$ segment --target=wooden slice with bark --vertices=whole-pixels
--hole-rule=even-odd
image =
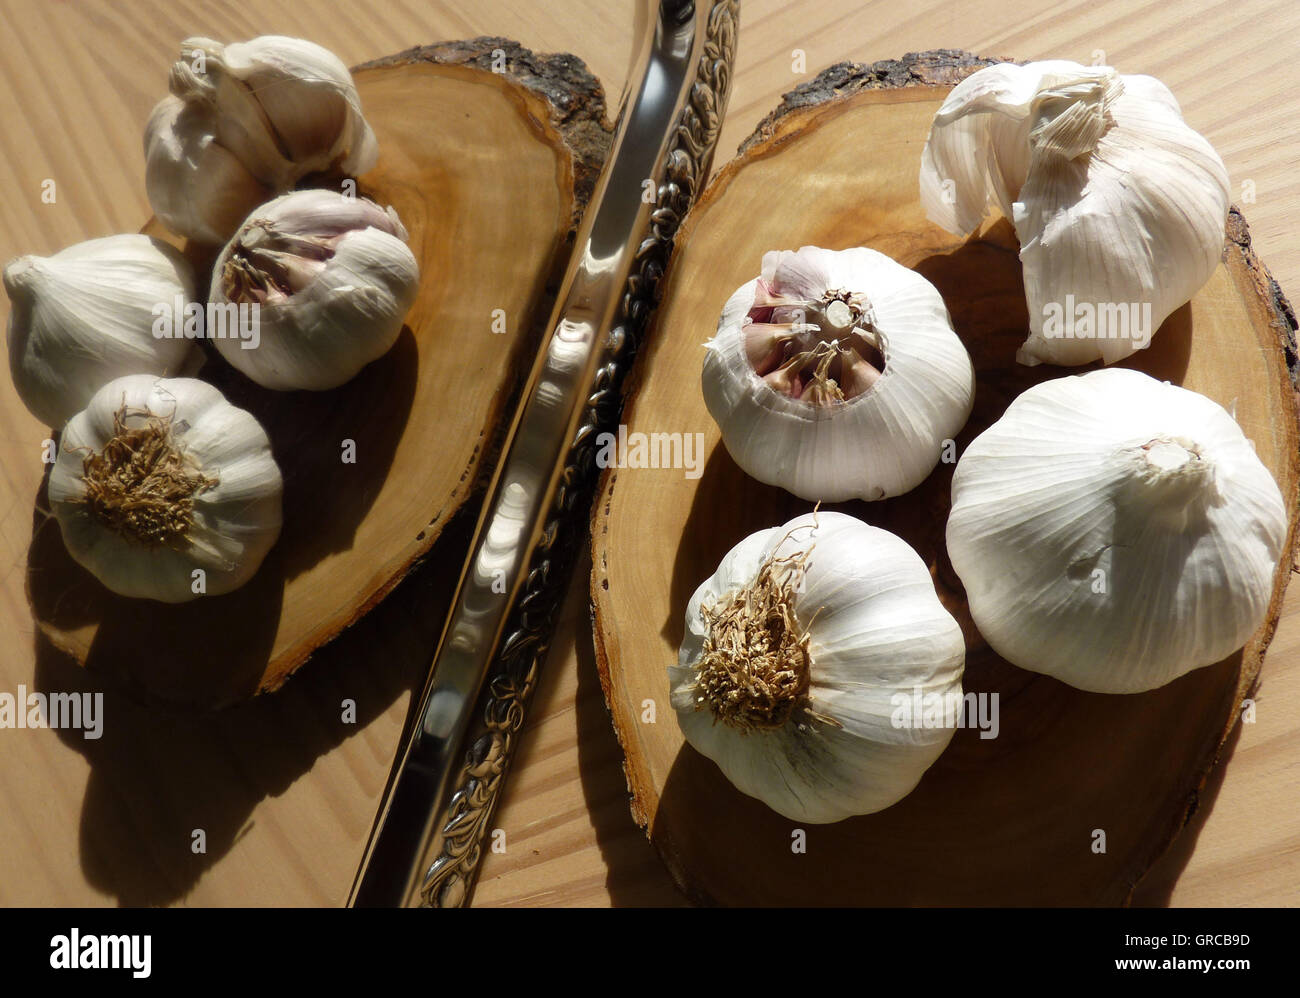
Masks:
[[[624,418],[628,432],[703,434],[705,459],[697,478],[684,469],[609,468],[594,511],[592,597],[598,670],[625,756],[632,810],[683,889],[696,901],[739,904],[1020,905],[1122,904],[1194,811],[1202,788],[1257,681],[1291,567],[1295,519],[1266,622],[1241,652],[1149,693],[1127,696],[1093,695],[1012,666],[992,652],[976,630],[943,545],[953,464],[942,464],[913,492],[888,501],[829,505],[900,535],[926,559],[942,601],[961,623],[967,640],[966,691],[998,695],[997,736],[962,728],[913,793],[883,812],[805,829],[801,851],[795,825],[732,787],[715,764],[685,744],[669,701],[668,666],[676,663],[688,599],[731,547],[747,535],[807,511],[812,505],[747,477],[730,458],[700,396],[703,344],[713,335],[723,303],[735,289],[758,274],[763,253],[773,249],[872,247],[919,271],[940,290],[977,371],[975,410],[956,442],[958,453],[1027,387],[1084,369],[1018,366],[1014,354],[1029,330],[1015,231],[1002,219],[961,240],[928,222],[918,200],[918,170],[931,119],[952,86],[988,61],[946,50],[873,65],[840,64],[789,96],[714,180],[684,225]],[[1231,409],[1294,511],[1300,479],[1300,444],[1294,388],[1295,316],[1251,248],[1244,218],[1232,211],[1221,265],[1203,289],[1164,323],[1148,348],[1123,363],[1202,393]]]
[[[577,226],[612,136],[601,85],[573,55],[536,55],[503,38],[482,38],[418,48],[359,67],[354,74],[365,113],[379,140],[377,167],[358,179],[357,193],[397,209],[421,269],[420,290],[395,348],[344,386],[327,392],[277,392],[261,388],[231,369],[212,350],[199,376],[218,385],[233,403],[252,412],[268,430],[285,482],[283,533],[256,576],[239,591],[175,606],[114,596],[71,559],[47,510],[39,444],[43,436],[9,384],[0,389],[0,419],[7,434],[32,436],[32,465],[15,474],[14,492],[35,505],[25,581],[36,624],[56,646],[147,696],[175,703],[221,705],[278,687],[314,650],[365,615],[422,559],[436,558],[453,577],[459,573],[462,551],[435,547],[444,526],[478,488],[538,345]],[[214,252],[186,246],[206,289]],[[29,547],[20,516],[5,519],[9,547]],[[20,590],[25,574],[14,573],[7,585]],[[145,231],[171,239],[155,220]]]

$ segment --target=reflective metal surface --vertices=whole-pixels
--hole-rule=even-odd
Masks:
[[[729,89],[739,0],[700,3],[643,0],[638,13],[638,37],[611,151],[581,226],[549,326],[552,331],[535,363],[485,499],[467,564],[430,675],[399,754],[349,901],[356,906],[460,905],[469,898],[485,834],[577,544],[584,538],[594,477],[591,444],[597,430],[619,417],[620,387],[654,303],[655,289],[680,220],[706,178]]]

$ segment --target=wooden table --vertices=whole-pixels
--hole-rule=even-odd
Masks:
[[[420,602],[418,580],[388,612],[391,647],[345,635],[277,694],[203,718],[147,709],[108,689],[103,738],[52,731],[0,731],[0,905],[337,905],[344,902],[386,777],[421,661],[419,643],[403,625]],[[272,32],[312,38],[354,64],[424,42],[496,33],[540,51],[569,50],[585,60],[617,105],[630,52],[631,0],[522,4],[505,0],[231,0],[219,7],[193,0],[0,0],[0,261],[25,253],[50,253],[79,240],[137,229],[150,214],[143,188],[142,129],[181,39],[198,33],[229,41]],[[951,47],[1022,59],[1065,58],[1159,76],[1172,88],[1190,123],[1210,139],[1224,158],[1259,253],[1284,289],[1300,297],[1300,186],[1294,123],[1300,115],[1294,69],[1300,50],[1300,7],[1286,2],[1030,3],[1019,17],[1000,2],[896,4],[842,0],[744,0],[734,90],[717,157],[722,163],[784,92],[837,60],[871,61],[921,49]],[[486,854],[476,905],[663,905],[683,902],[629,812],[620,756],[595,676],[582,565],[572,589],[497,819],[505,851]],[[1139,890],[1141,903],[1183,905],[1300,905],[1300,590],[1292,590],[1264,668],[1256,718],[1233,737],[1192,824]],[[35,637],[23,585],[25,546],[0,552],[0,688],[101,689],[96,679]],[[31,519],[31,496],[12,488],[8,470],[31,460],[43,432],[33,419],[30,433],[0,441],[0,516]],[[343,720],[342,700],[357,700],[357,723]],[[56,181],[56,203],[40,198],[45,179]]]

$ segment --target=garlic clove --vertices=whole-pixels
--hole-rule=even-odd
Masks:
[[[932,695],[960,698],[965,645],[959,627],[939,602],[925,564],[903,540],[844,514],[817,512],[745,538],[724,557],[716,573],[699,586],[686,610],[686,630],[677,665],[669,668],[671,700],[686,740],[717,764],[734,786],[792,820],[823,823],[880,810],[907,795],[951,740],[953,727],[895,724],[898,698]],[[771,625],[739,632],[730,613],[742,600],[792,613],[781,645],[787,669],[774,668],[765,655],[773,646]],[[728,649],[740,652],[722,661],[741,664],[743,682],[729,681],[717,665],[719,652]],[[761,694],[769,689],[783,690],[772,701]],[[805,674],[794,682],[782,676],[802,670]],[[762,610],[753,618],[758,624],[770,616]]]
[[[217,337],[212,342],[227,361],[265,388],[323,390],[342,385],[393,347],[418,288],[418,264],[404,240],[408,235],[394,212],[368,201],[322,190],[306,190],[284,195],[252,213],[217,259],[209,299],[218,306],[247,304],[257,310],[254,337]]]
[[[842,390],[846,399],[865,394],[881,378],[881,371],[873,364],[863,356],[854,354],[846,367],[842,380]]]
[[[392,206],[383,207],[364,197],[347,197],[337,192],[326,190],[302,190],[276,199],[258,208],[257,218],[274,227],[279,232],[294,236],[318,238],[336,237],[362,228],[375,228],[406,242],[410,237]]]
[[[781,288],[780,296],[785,299],[793,298],[802,300],[820,297],[830,285],[831,280],[826,266],[830,258],[827,250],[816,249],[808,252],[778,251],[765,253],[762,263],[762,275],[768,288]]]
[[[965,586],[973,620],[992,648],[1013,664],[1094,692],[1127,693],[1154,689],[1194,669],[1220,661],[1241,647],[1262,623],[1272,594],[1273,575],[1287,536],[1287,511],[1275,482],[1233,419],[1211,399],[1133,371],[1115,368],[1046,382],[1019,395],[1000,420],[967,447],[954,474],[947,542],[951,563]]]
[[[273,195],[272,187],[257,180],[234,154],[214,139],[210,110],[206,105],[188,104],[176,97],[167,97],[154,108],[145,135],[146,183],[153,212],[170,230],[204,243],[221,243],[253,209]]]
[[[169,76],[169,90],[188,105],[203,108],[211,128],[211,140],[230,152],[252,175],[274,190],[281,190],[295,183],[295,163],[269,121],[255,92],[224,64],[225,45],[210,39],[195,37],[182,42],[182,58],[172,66]]]
[[[275,135],[292,160],[322,171],[335,165],[347,173],[360,173],[372,168],[377,159],[377,145],[372,131],[362,115],[360,102],[348,68],[335,54],[311,42],[284,36],[263,36],[250,41],[226,46],[222,56],[226,68],[253,93]]]
[[[49,500],[70,555],[119,595],[176,603],[230,592],[251,579],[278,538],[282,521],[282,479],[265,432],[252,415],[229,404],[215,387],[194,379],[134,375],[110,381],[63,429],[59,454],[48,483]]]
[[[276,193],[287,191],[309,174],[336,171],[355,175],[371,168],[377,160],[377,145],[348,70],[334,54],[308,41],[280,36],[266,36],[227,46],[208,38],[192,37],[181,44],[181,58],[170,69],[171,96],[157,106],[146,130],[148,194],[156,213],[178,234],[206,242],[224,243],[250,211]]]
[[[1018,356],[1020,363],[1082,364],[1101,359],[1107,365],[1145,347],[1166,318],[1195,294],[1216,268],[1222,250],[1229,195],[1226,168],[1209,143],[1184,122],[1175,99],[1159,81],[1147,76],[1121,76],[1112,69],[1053,61],[980,70],[955,88],[937,114],[921,161],[921,199],[931,220],[956,234],[970,234],[992,206],[1013,222],[1020,244],[1031,333]]]
[[[1023,109],[1031,99],[1039,78],[1012,64],[998,64],[972,74],[955,87],[936,115],[923,153],[920,183],[922,204],[928,218],[948,231],[966,235],[976,230],[991,207],[1011,218],[1011,206],[1029,169],[1029,153]]]
[[[764,376],[762,380],[775,391],[792,398],[797,398],[801,396],[804,385],[799,373],[803,363],[796,359],[783,364],[780,368]]]
[[[4,270],[4,285],[12,303],[7,335],[11,375],[19,395],[31,413],[51,427],[59,427],[82,408],[104,383],[126,374],[178,375],[195,372],[203,360],[192,339],[178,335],[158,336],[153,333],[160,306],[175,315],[195,300],[195,279],[190,265],[175,248],[142,234],[123,234],[81,242],[46,258],[26,256],[9,263]]]
[[[791,324],[749,323],[744,329],[746,356],[757,373],[764,376],[784,364],[787,344],[797,335]]]

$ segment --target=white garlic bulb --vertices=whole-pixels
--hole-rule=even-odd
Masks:
[[[1118,367],[1050,381],[1023,392],[1000,419],[968,446],[955,471],[946,543],[953,566],[964,584],[974,622],[993,649],[1011,663],[1090,691],[1128,694],[1156,688],[1196,668],[1215,663],[1242,647],[1266,617],[1276,568],[1287,534],[1287,512],[1276,484],[1231,416],[1207,397]]]
[[[281,36],[265,36],[227,46],[203,37],[186,38],[169,77],[171,94],[155,107],[145,132],[146,188],[154,212],[173,232],[201,242],[219,244],[225,242],[251,210],[274,195],[290,190],[307,174],[334,171],[353,176],[372,168],[377,158],[377,143],[362,113],[357,91],[349,70],[333,53],[309,41]]]
[[[1023,65],[1000,64],[979,70],[953,89],[935,117],[923,154],[920,175],[921,198],[929,219],[960,236],[973,232],[991,207],[1013,222],[1019,242],[1031,334],[1017,355],[1021,363],[1085,364],[1099,359],[1109,364],[1149,345],[1153,333],[1209,279],[1221,258],[1229,200],[1228,175],[1221,159],[1207,141],[1184,122],[1177,101],[1164,85],[1148,75],[1119,75],[1113,68],[1047,60]]]
[[[925,563],[902,539],[845,514],[818,511],[746,537],[725,556],[715,574],[698,587],[686,610],[686,631],[677,666],[669,668],[671,699],[686,741],[716,763],[734,786],[791,820],[824,823],[884,809],[908,794],[952,739],[953,725],[924,725],[919,717],[901,724],[901,704],[917,697],[960,702],[965,649],[960,627],[941,605]]]
[[[69,553],[111,590],[122,595],[175,603],[233,591],[253,576],[281,531],[282,480],[265,431],[252,415],[231,405],[216,388],[203,381],[136,375],[111,381],[65,426],[47,492]]]
[[[325,390],[343,384],[393,346],[418,289],[418,263],[405,242],[407,233],[393,208],[383,209],[371,201],[324,190],[304,190],[281,196],[252,213],[216,260],[209,299],[214,306],[249,305],[254,311],[255,335],[214,337],[212,343],[228,362],[259,384],[267,388]]]
[[[108,381],[127,374],[179,375],[193,373],[203,361],[192,340],[179,335],[184,311],[195,299],[195,279],[189,263],[171,246],[142,234],[123,234],[81,242],[48,257],[25,256],[10,262],[4,269],[3,282],[12,304],[7,333],[11,375],[19,396],[34,416],[57,428],[87,404],[94,393]],[[164,313],[173,317],[174,324],[157,326]]]
[[[703,398],[733,459],[748,475],[811,501],[874,500],[904,493],[921,483],[939,461],[944,441],[956,435],[967,419],[973,403],[974,374],[970,358],[953,330],[943,298],[925,278],[878,252],[863,247],[836,251],[807,246],[795,251],[765,253],[760,276],[740,287],[725,304],[715,336],[707,345],[702,378]]]

